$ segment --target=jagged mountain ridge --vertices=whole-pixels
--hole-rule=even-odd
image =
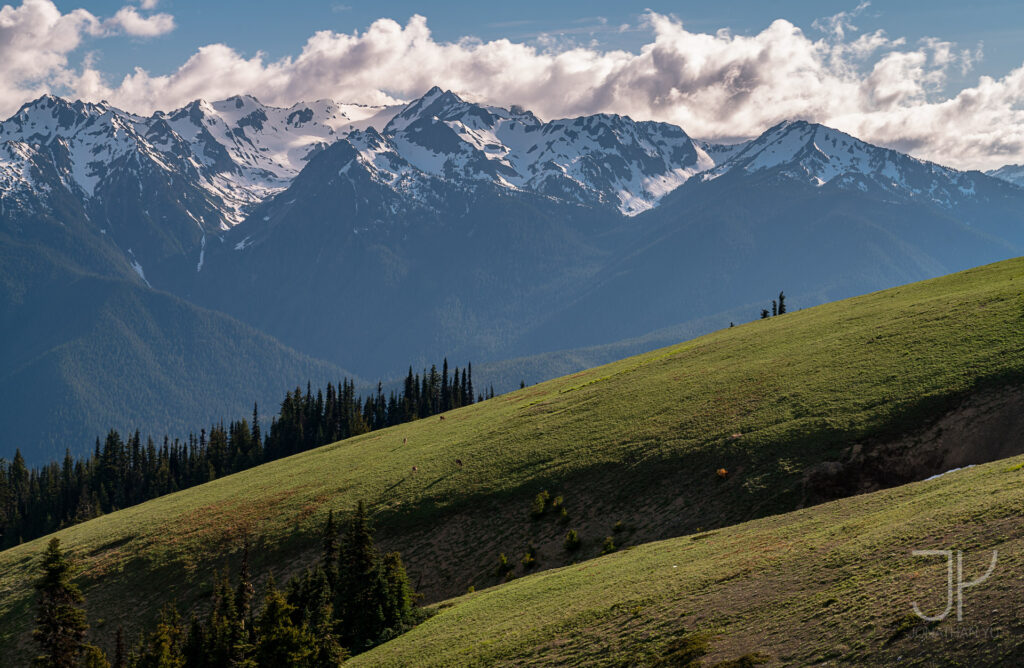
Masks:
[[[995,178],[998,178],[1018,186],[1024,187],[1024,165],[1008,164],[996,169],[987,171],[986,174]]]
[[[677,126],[647,121],[639,122],[618,115],[602,114],[542,122],[529,111],[477,105],[465,101],[455,94],[436,87],[393,118],[383,131],[392,151],[423,172],[450,179],[491,182],[514,190],[521,190],[590,205],[611,205],[628,217],[654,207],[660,198],[695,174],[715,166],[706,151]]]
[[[159,111],[146,118],[102,103],[69,102],[49,94],[25,105],[9,119],[0,124],[0,143],[21,148],[14,156],[10,147],[2,168],[8,176],[3,185],[11,187],[18,185],[13,176],[22,172],[21,185],[28,184],[30,177],[17,167],[33,153],[49,155],[59,169],[62,185],[88,199],[98,197],[98,189],[117,161],[131,158],[139,168],[147,159],[167,171],[187,176],[219,203],[220,220],[202,221],[213,229],[226,229],[244,219],[248,207],[274,193],[284,189],[302,168],[311,153],[362,125],[358,122],[374,115],[380,108],[342,105],[326,100],[296,104],[287,109],[264,105],[251,96],[237,96],[218,102],[195,101],[178,110],[166,113]]]
[[[914,158],[896,151],[875,146],[827,126],[803,121],[785,121],[771,128],[757,138],[736,148],[726,160],[702,175],[702,180],[709,181],[733,172],[742,171],[748,174],[772,169],[788,178],[818,187],[829,184],[842,189],[875,190],[897,198],[930,202],[945,208],[953,207],[958,200],[976,197],[976,182],[988,180],[979,173],[964,172]]]
[[[178,110],[144,117],[119,110],[105,103],[93,104],[46,96],[27,104],[0,127],[0,211],[47,208],[54,188],[67,190],[81,202],[83,215],[96,223],[98,233],[110,233],[141,277],[152,264],[185,256],[180,265],[202,270],[208,234],[219,235],[240,223],[260,205],[286,189],[314,154],[336,141],[349,141],[374,179],[412,200],[429,201],[439,179],[465,188],[487,183],[515,192],[526,192],[589,206],[610,207],[629,217],[655,208],[662,198],[699,173],[707,181],[731,172],[779,168],[792,178],[818,185],[880,190],[896,197],[932,201],[947,208],[974,196],[974,175],[921,161],[891,150],[876,147],[824,126],[799,121],[781,123],[750,142],[727,146],[694,140],[676,126],[605,114],[543,122],[529,111],[474,104],[437,87],[402,108],[343,105],[325,99],[281,108],[264,105],[250,95],[214,102],[197,100]],[[158,208],[145,201],[161,194],[171,194]]]

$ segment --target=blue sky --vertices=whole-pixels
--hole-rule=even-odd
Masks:
[[[265,103],[283,106],[320,98],[377,105],[407,102],[437,84],[474,101],[505,106],[519,104],[548,119],[595,113],[615,113],[676,124],[695,136],[722,142],[754,137],[781,120],[798,119],[824,123],[871,142],[956,167],[986,169],[1024,161],[1024,11],[1016,0],[908,2],[904,0],[764,2],[584,2],[524,0],[503,3],[380,1],[371,2],[271,2],[231,0],[18,0],[0,8],[0,117],[7,117],[26,101],[47,92],[93,101],[105,100],[136,113],[175,109],[195,99],[222,99],[235,94],[252,94]]]

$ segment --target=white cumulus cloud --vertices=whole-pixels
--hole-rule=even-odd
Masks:
[[[160,13],[147,16],[141,15],[134,7],[124,6],[112,17],[103,23],[113,30],[120,30],[129,35],[144,37],[152,37],[162,35],[172,31],[176,26],[172,15],[165,13]],[[149,9],[155,6],[156,2],[143,2],[141,6],[145,9]]]
[[[100,38],[123,33],[144,37],[158,35],[173,29],[173,17],[165,13],[144,17],[131,7],[125,6],[111,18],[103,20],[85,9],[75,9],[65,14],[60,11],[51,0],[23,0],[20,6],[5,5],[0,8],[0,113],[6,116],[28,100],[49,91],[70,89],[74,92],[90,83],[97,89],[101,88],[99,73],[92,68],[90,54],[83,55],[77,71],[69,63],[69,57],[87,38]]]

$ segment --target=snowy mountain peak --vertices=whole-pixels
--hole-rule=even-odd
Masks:
[[[505,187],[593,205],[613,205],[626,215],[634,215],[655,206],[659,198],[699,172],[714,166],[711,158],[678,127],[660,123],[638,123],[627,117],[610,114],[599,114],[544,123],[528,111],[515,107],[510,109],[474,104],[437,87],[405,107],[384,129],[384,135],[411,165],[432,176],[470,181],[486,181]]]
[[[19,143],[0,154],[4,183],[26,185],[32,176],[28,165],[42,160],[52,163],[62,185],[87,201],[102,195],[107,181],[124,172],[162,174],[190,182],[220,210],[220,228],[241,222],[253,206],[272,194],[286,188],[314,152],[335,141],[369,118],[383,125],[388,119],[386,108],[336,104],[329,100],[296,104],[286,109],[265,105],[252,95],[239,95],[217,101],[197,99],[178,109],[143,117],[114,108],[106,103],[72,102],[56,96],[45,95],[22,106],[9,120],[0,123],[0,143]],[[41,152],[31,157],[23,155],[25,150]]]
[[[876,190],[884,194],[927,200],[947,208],[958,198],[973,197],[975,193],[975,179],[969,174],[917,159],[890,149],[874,146],[833,128],[804,121],[784,121],[771,128],[757,138],[735,149],[728,158],[702,177],[707,181],[731,173],[773,172],[783,177],[818,187],[828,184],[844,189]]]
[[[1018,186],[1024,187],[1024,165],[1009,164],[999,168],[985,172],[988,175],[1002,180]]]

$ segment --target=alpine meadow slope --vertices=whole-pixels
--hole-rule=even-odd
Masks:
[[[273,462],[54,533],[82,567],[80,581],[105,644],[120,623],[133,632],[153,620],[161,604],[174,599],[185,612],[204,603],[214,572],[249,539],[255,548],[251,566],[261,582],[272,572],[279,580],[314,560],[328,510],[345,511],[364,499],[373,512],[381,546],[401,551],[413,581],[429,603],[501,582],[495,571],[500,552],[515,562],[532,545],[542,570],[597,556],[607,535],[621,548],[710,530],[1021,453],[1024,365],[1024,260],[1017,259],[725,329],[680,344],[547,382],[429,419],[379,431]],[[571,569],[542,574],[460,602],[406,638],[426,641],[410,650],[404,640],[379,648],[379,657],[421,656],[443,660],[473,637],[496,634],[472,656],[523,660],[532,656],[561,658],[557,633],[608,621],[617,638],[663,605],[672,611],[682,588],[738,587],[749,577],[776,584],[787,539],[794,558],[814,544],[840,567],[859,563],[850,553],[884,535],[886,523],[904,528],[902,515],[887,504],[924,491],[921,532],[938,531],[943,513],[999,524],[1011,505],[1018,516],[1021,495],[989,466],[950,481],[983,476],[975,494],[946,493],[946,482],[907,487],[719,531],[680,568],[685,576],[655,597],[643,569],[667,560],[672,543],[646,546]],[[28,647],[32,615],[31,580],[46,540],[40,539],[0,552],[0,654],[19,657]],[[627,578],[612,591],[586,587],[567,610],[583,612],[585,619],[565,619],[544,604],[511,640],[498,606],[521,594],[528,601],[562,591],[565,581],[593,571],[595,587],[621,567]],[[696,630],[702,618],[738,631],[734,645],[719,644],[728,655],[757,650],[744,640],[743,601],[720,588],[722,617],[694,602],[694,619],[674,614],[661,631]],[[552,514],[531,518],[531,501],[544,489],[562,498],[567,522]],[[480,624],[439,641],[451,624],[480,605]],[[801,612],[787,620],[770,597],[760,604],[782,634]],[[796,612],[826,603],[794,583]],[[562,548],[566,529],[575,529],[584,541],[575,558]],[[829,532],[858,526],[873,526],[852,542],[837,541]],[[621,606],[593,613],[602,594],[613,607],[622,598],[633,621],[622,626]],[[728,558],[712,556],[714,548],[757,546]],[[869,637],[881,632],[895,607],[884,607]],[[707,574],[713,559],[731,570],[729,576]],[[807,522],[819,528],[797,540]],[[1012,541],[1017,524],[1006,524]]]
[[[1024,536],[1022,482],[1024,458],[1016,457],[920,482],[697,534],[630,547],[624,551],[523,578],[436,604],[436,615],[404,635],[351,660],[353,666],[475,666],[506,665],[667,666],[700,659],[703,665],[813,665],[831,663],[855,665],[1019,665],[1024,656],[1019,613],[1024,601],[1018,587]],[[963,550],[964,581],[982,577],[996,550],[997,564],[987,581],[965,590],[961,623],[954,613],[940,623],[927,623],[914,615],[914,603],[927,615],[940,615],[946,604],[944,558],[913,556],[914,549]]]

